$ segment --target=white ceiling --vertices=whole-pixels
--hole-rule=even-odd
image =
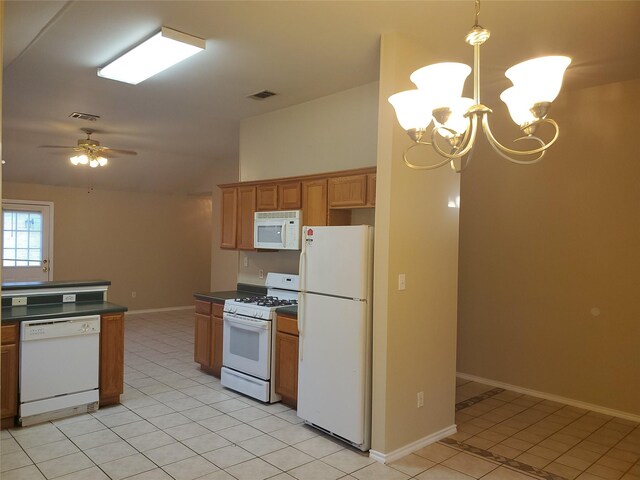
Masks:
[[[217,165],[237,161],[239,120],[275,110],[378,80],[379,34],[395,29],[418,40],[433,52],[433,61],[452,60],[472,63],[472,50],[462,40],[473,22],[473,1],[196,1],[95,1],[5,1],[4,33],[3,150],[3,181],[129,190],[196,193],[212,189]],[[483,1],[480,23],[491,30],[493,36],[483,48],[483,89],[503,90],[509,82],[501,76],[506,67],[541,54],[567,54],[574,60],[565,78],[565,88],[579,88],[640,77],[640,1]],[[98,78],[95,70],[164,25],[208,40],[205,51],[136,86]],[[114,157],[107,168],[91,169],[71,166],[63,151],[37,148],[44,144],[74,145],[83,126],[97,129],[94,138],[111,147],[139,151],[138,157]],[[68,118],[73,111],[100,115],[99,122],[90,122]],[[260,102],[245,97],[266,88],[279,95]]]

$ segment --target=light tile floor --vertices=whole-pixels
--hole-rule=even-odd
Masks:
[[[268,479],[329,480],[337,479],[388,480],[415,478],[422,480],[529,480],[533,478],[595,480],[640,480],[640,431],[639,424],[459,379],[457,391],[458,433],[389,465],[382,465],[300,422],[294,411],[281,404],[266,405],[223,388],[217,379],[200,372],[193,361],[193,312],[185,311],[130,315],[126,317],[125,390],[121,405],[102,408],[98,412],[28,427],[1,431],[0,477],[4,480],[38,479],[95,480],[105,479],[166,480],[257,480]]]

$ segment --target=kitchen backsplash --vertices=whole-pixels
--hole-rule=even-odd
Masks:
[[[271,272],[293,274],[297,274],[299,269],[299,263],[300,251],[275,251],[271,252],[265,251],[255,252],[249,251],[247,252],[241,251],[239,255],[238,274],[237,282],[256,285],[265,285],[266,273]],[[263,274],[263,278],[259,278],[261,269]]]

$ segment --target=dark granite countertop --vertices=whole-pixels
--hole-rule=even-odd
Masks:
[[[94,302],[77,302],[54,304],[48,304],[17,306],[2,307],[1,311],[2,323],[29,320],[49,319],[63,317],[70,317],[88,315],[94,315],[125,312],[129,309],[126,307],[111,303],[102,301],[96,301]]]
[[[295,316],[297,319],[297,305],[292,305],[294,306],[290,306],[280,307],[276,309],[276,314],[281,314],[291,316]]]
[[[111,285],[111,281],[103,280],[84,280],[82,281],[42,281],[20,282],[2,282],[1,287],[2,291],[30,290],[54,288],[69,288],[80,287],[103,286],[107,286]]]
[[[199,300],[206,301],[214,303],[223,304],[225,300],[226,300],[251,296],[266,295],[266,287],[247,284],[237,284],[237,290],[231,291],[225,291],[194,293],[194,297]]]

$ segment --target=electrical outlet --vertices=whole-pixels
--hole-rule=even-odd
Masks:
[[[63,303],[70,302],[75,302],[76,300],[76,295],[74,294],[67,294],[63,295]]]
[[[132,291],[131,293],[131,297],[134,298],[136,298],[137,294],[137,292],[136,291]]]
[[[27,297],[12,297],[12,306],[22,306],[27,305]]]
[[[260,279],[263,279],[264,277],[264,271],[263,269],[259,269],[258,275]]]
[[[248,267],[248,258],[245,256],[243,260],[243,263],[244,267]]]
[[[406,276],[404,273],[398,275],[398,290],[405,290],[406,288]]]
[[[417,407],[419,408],[424,406],[424,394],[422,391],[417,393]]]

